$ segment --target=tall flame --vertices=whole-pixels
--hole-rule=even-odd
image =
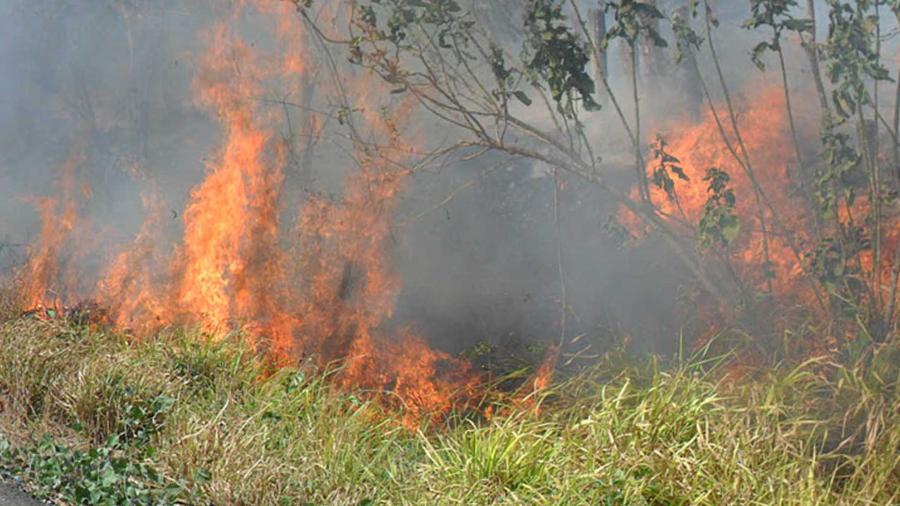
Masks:
[[[209,49],[199,60],[193,86],[197,104],[211,112],[223,127],[223,144],[209,162],[205,179],[192,190],[184,215],[184,236],[173,253],[161,249],[163,204],[154,192],[143,197],[148,216],[134,241],[112,259],[93,293],[70,293],[102,303],[113,323],[143,335],[166,324],[198,325],[214,338],[238,327],[262,350],[267,350],[277,362],[289,363],[303,356],[314,356],[322,366],[344,362],[338,381],[342,385],[389,392],[387,403],[405,408],[407,424],[446,411],[468,395],[478,380],[467,364],[431,347],[409,327],[395,329],[388,325],[401,282],[390,266],[390,234],[397,198],[403,193],[411,171],[401,167],[414,151],[409,136],[400,135],[401,123],[413,113],[413,101],[402,102],[393,113],[385,113],[376,79],[363,77],[347,86],[356,100],[351,107],[358,115],[355,131],[368,139],[356,139],[360,170],[347,175],[342,196],[335,201],[313,196],[302,205],[295,228],[283,223],[286,146],[275,130],[276,120],[262,105],[263,85],[270,80],[297,92],[308,67],[299,19],[287,3],[265,0],[255,3],[256,11],[273,18],[284,55],[266,53],[243,41],[237,28],[249,2],[237,2],[232,12],[202,37]],[[59,275],[59,250],[78,216],[70,189],[78,156],[64,166],[62,212],[54,199],[40,202],[45,224],[27,276],[29,304],[36,306],[46,301],[49,280]]]
[[[80,202],[79,195],[83,198],[90,197],[90,186],[80,185],[77,176],[77,170],[84,160],[84,139],[79,139],[74,145],[69,155],[62,165],[61,176],[57,182],[59,187],[58,198],[46,197],[30,199],[38,210],[41,218],[42,226],[38,236],[29,252],[29,262],[21,273],[22,281],[22,294],[27,308],[56,308],[61,305],[64,298],[75,293],[77,289],[72,270],[68,272],[60,264],[60,258],[65,256],[70,258],[75,249],[70,242],[70,235],[76,226]]]
[[[768,234],[770,269],[774,274],[774,291],[781,294],[803,289],[798,279],[802,274],[802,266],[793,250],[809,240],[807,232],[811,224],[808,214],[797,204],[801,190],[795,174],[796,165],[782,92],[778,86],[761,85],[755,94],[739,105],[738,118],[741,137],[748,153],[755,178],[766,198],[761,207]],[[674,133],[669,139],[669,151],[679,158],[688,182],[677,181],[677,203],[668,197],[663,190],[655,187],[651,191],[653,200],[667,215],[684,217],[690,224],[699,222],[709,195],[704,177],[708,168],[717,168],[731,175],[731,184],[738,198],[735,211],[742,223],[742,232],[730,249],[730,255],[741,277],[757,289],[763,289],[766,279],[763,225],[760,219],[753,181],[722,140],[717,122],[710,111],[706,111],[701,120],[694,125],[678,125],[670,130]],[[740,147],[726,119],[720,116],[733,147],[740,154]],[[722,105],[718,105],[720,115],[725,113]]]
[[[704,178],[709,167],[726,171],[737,199],[735,210],[741,224],[740,233],[728,247],[727,254],[739,278],[750,287],[762,292],[771,280],[773,294],[784,303],[801,304],[816,311],[815,282],[805,270],[806,255],[814,246],[816,221],[810,204],[813,188],[804,187],[792,139],[783,92],[780,86],[762,82],[748,88],[751,92],[736,103],[737,123],[755,179],[763,196],[759,204],[755,197],[755,183],[723,140],[719,124],[709,109],[697,122],[676,122],[665,129],[666,151],[677,158],[687,180],[674,179],[676,198],[671,198],[663,188],[651,187],[651,199],[672,223],[698,224],[709,196],[708,185]],[[896,227],[885,231],[883,284],[889,280],[890,259],[900,244],[900,231]],[[733,148],[739,156],[743,154],[723,104],[716,104],[722,126]],[[801,145],[809,145],[816,134],[809,121],[798,124]],[[868,199],[861,195],[853,204],[853,208],[839,211],[862,216],[869,207]],[[633,215],[622,210],[623,221],[638,235],[644,231]],[[649,161],[646,174],[651,178],[657,162]],[[797,97],[794,104],[803,113],[804,101]],[[862,259],[871,270],[872,260],[869,253]],[[763,233],[761,217],[765,221],[767,234]],[[766,245],[770,264],[766,264]]]

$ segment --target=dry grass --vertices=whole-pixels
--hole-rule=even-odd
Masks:
[[[68,447],[94,448],[115,435],[126,435],[133,442],[115,447],[125,457],[150,464],[162,478],[148,482],[150,488],[176,483],[183,501],[230,504],[889,504],[900,500],[900,410],[896,348],[886,347],[878,353],[847,358],[847,366],[820,361],[791,366],[776,366],[740,383],[722,383],[714,370],[688,363],[662,367],[609,361],[545,393],[543,414],[508,406],[488,422],[456,417],[442,427],[411,433],[376,405],[331,387],[325,374],[299,369],[272,370],[237,338],[213,344],[195,333],[173,331],[139,343],[125,336],[64,324],[16,318],[0,325],[0,378],[7,402],[0,429],[27,453],[46,432]],[[74,502],[61,485],[37,480],[36,492]],[[24,477],[45,476],[30,468]],[[171,400],[159,410],[159,399]]]
[[[8,320],[18,315],[22,310],[20,293],[11,283],[0,281],[0,321]]]

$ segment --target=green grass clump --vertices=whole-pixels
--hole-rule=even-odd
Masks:
[[[494,400],[493,415],[457,413],[441,426],[411,430],[362,394],[335,389],[327,373],[303,367],[275,369],[236,335],[213,341],[192,331],[169,330],[146,340],[72,324],[17,317],[0,325],[0,384],[4,409],[0,421],[0,469],[21,477],[35,495],[74,504],[118,503],[285,504],[686,504],[891,504],[900,500],[900,422],[898,350],[894,344],[849,355],[838,360],[775,365],[740,380],[726,380],[713,366],[689,362],[661,366],[654,362],[636,363],[614,356],[528,401]]]

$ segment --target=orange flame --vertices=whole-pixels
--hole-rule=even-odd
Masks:
[[[165,314],[164,302],[158,299],[158,294],[167,281],[159,268],[165,265],[166,260],[157,246],[160,240],[158,232],[162,229],[163,204],[155,193],[144,197],[144,206],[148,214],[138,234],[128,249],[119,253],[107,268],[97,288],[97,300],[108,309],[111,322],[123,329],[137,326],[140,332],[149,332],[155,319]]]
[[[769,253],[775,293],[783,294],[803,289],[798,280],[802,275],[802,267],[792,248],[808,241],[809,217],[797,204],[799,187],[791,171],[796,165],[782,92],[777,86],[761,86],[759,91],[742,105],[738,113],[739,128],[758,182],[770,203],[764,206],[763,213],[769,234]],[[672,136],[666,136],[668,151],[678,158],[689,181],[676,180],[677,201],[670,199],[661,188],[651,187],[652,199],[664,213],[694,224],[699,222],[709,195],[703,179],[708,168],[717,168],[728,173],[737,198],[736,212],[741,222],[741,232],[728,252],[741,278],[757,289],[762,289],[765,283],[765,258],[762,227],[758,214],[753,182],[722,140],[719,128],[711,112],[707,111],[697,124],[672,126]],[[723,115],[725,109],[716,104],[732,145],[740,153],[735,137]],[[650,161],[647,172],[654,170]]]
[[[21,273],[23,300],[27,308],[59,308],[64,298],[74,293],[77,289],[72,270],[68,272],[59,263],[59,258],[66,252],[68,257],[77,250],[69,241],[69,236],[75,227],[79,208],[77,170],[84,159],[84,142],[80,140],[75,143],[71,152],[61,167],[62,176],[59,180],[59,198],[47,197],[31,199],[40,213],[42,225],[39,235],[29,251],[29,261]],[[82,196],[86,198],[90,196],[90,187],[82,185],[81,190]]]
[[[765,291],[767,280],[766,272],[770,269],[773,295],[786,304],[799,304],[812,311],[819,310],[814,289],[816,283],[804,269],[804,254],[813,248],[815,217],[804,196],[812,193],[812,188],[803,188],[789,126],[783,91],[779,85],[761,83],[750,88],[749,96],[737,102],[737,123],[759,187],[765,196],[761,205],[768,232],[769,265],[767,270],[763,230],[755,197],[754,183],[722,139],[720,129],[711,111],[707,110],[699,121],[690,123],[677,122],[666,128],[667,152],[678,158],[688,181],[673,177],[677,199],[669,197],[663,189],[651,186],[651,198],[671,223],[681,222],[696,226],[699,222],[709,195],[706,181],[702,181],[708,169],[713,167],[727,172],[737,200],[735,211],[741,224],[740,232],[726,252],[740,280],[755,290]],[[891,258],[900,243],[900,231],[895,227],[884,233],[883,285],[889,282]],[[716,104],[723,126],[734,149],[741,153],[723,104]],[[638,236],[645,232],[638,219],[624,209],[619,213],[624,223]],[[800,141],[804,146],[818,134],[808,121],[798,123]],[[865,214],[869,205],[865,196],[859,196],[851,209],[840,209],[842,213]],[[794,97],[795,115],[802,116],[808,106],[802,97]],[[649,161],[646,174],[651,178],[658,162]],[[868,252],[861,261],[870,270],[873,262]],[[814,157],[810,154],[805,162],[810,163]]]
[[[301,207],[295,231],[282,223],[285,145],[275,133],[276,120],[260,103],[264,83],[270,80],[298,91],[297,79],[309,68],[298,17],[286,3],[266,0],[256,3],[257,11],[276,20],[276,34],[289,57],[269,54],[243,42],[236,27],[249,3],[238,1],[231,15],[204,36],[209,50],[199,59],[194,84],[197,104],[211,111],[224,127],[222,147],[209,164],[206,179],[192,190],[184,216],[183,243],[170,255],[160,249],[163,203],[154,193],[144,197],[147,218],[134,241],[111,261],[91,297],[108,309],[111,322],[144,335],[163,324],[198,325],[213,337],[240,327],[258,348],[269,351],[276,362],[289,363],[304,355],[314,355],[322,366],[341,361],[340,385],[391,394],[380,397],[389,405],[404,408],[406,425],[443,414],[470,395],[478,380],[467,363],[430,348],[410,327],[391,332],[388,325],[401,284],[390,263],[389,240],[397,198],[403,193],[411,170],[400,167],[415,151],[408,138],[401,140],[399,123],[412,115],[413,101],[407,100],[388,115],[377,97],[390,97],[373,77],[357,79],[346,88],[358,98],[352,109],[361,122],[355,129],[371,137],[371,143],[358,142],[359,171],[348,175],[341,198],[335,202],[313,196]],[[59,274],[59,250],[77,215],[69,190],[63,194],[64,220],[57,219],[55,199],[42,204],[44,227],[27,276],[29,301],[35,306],[46,300],[48,282]],[[64,188],[75,182],[70,168],[64,169]]]

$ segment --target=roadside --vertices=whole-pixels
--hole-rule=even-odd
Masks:
[[[0,506],[40,506],[45,504],[29,496],[25,493],[15,484],[3,481],[0,481]]]

